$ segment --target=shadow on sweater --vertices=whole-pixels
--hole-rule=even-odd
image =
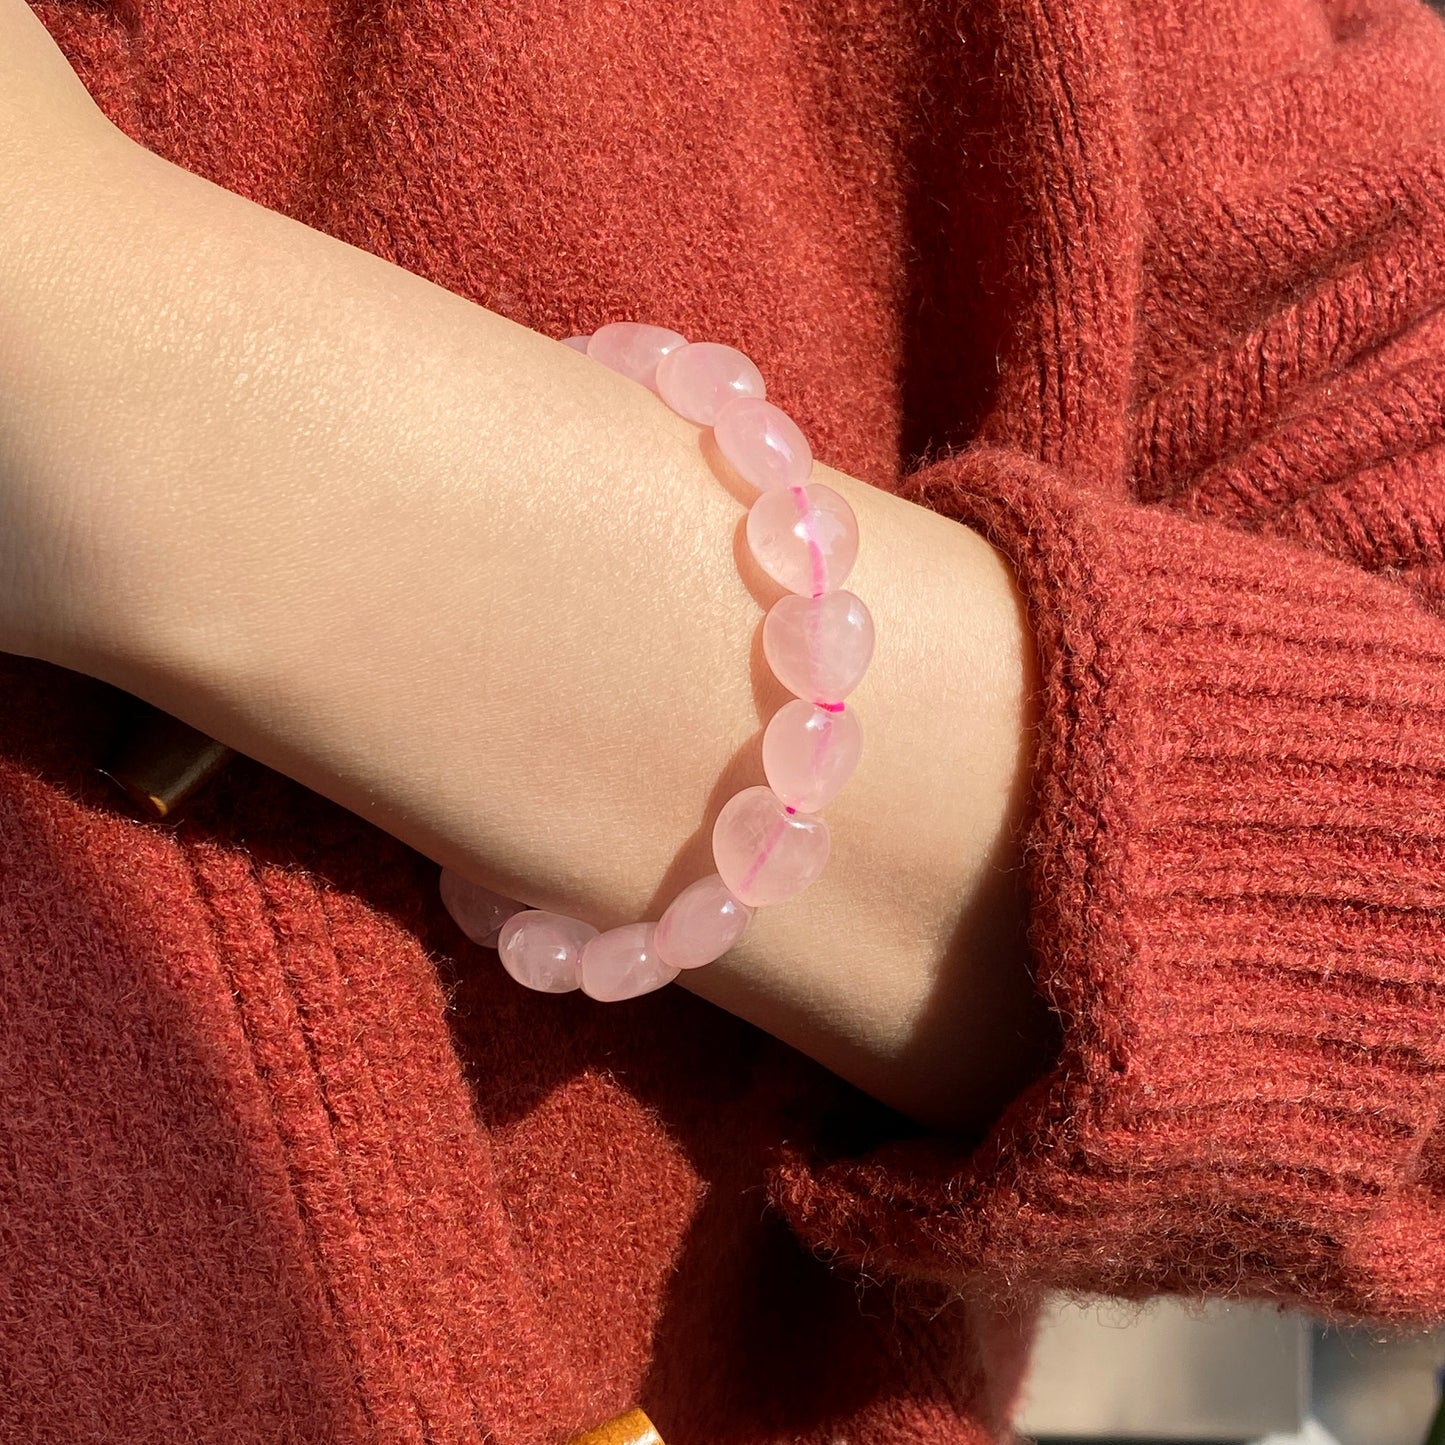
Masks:
[[[535,1403],[542,1441],[641,1403],[668,1439],[823,1441],[847,1423],[899,1438],[1002,1415],[1022,1367],[1031,1317],[983,1323],[974,1305],[932,1288],[893,1289],[814,1256],[767,1205],[763,1186],[772,1151],[785,1137],[843,1156],[922,1131],[784,1044],[679,988],[617,1006],[526,992],[457,931],[438,900],[435,864],[361,819],[250,759],[238,758],[173,823],[141,823],[96,768],[126,699],[91,679],[22,659],[3,659],[11,716],[3,763],[10,814],[0,962],[9,1038],[7,1120],[15,1169],[0,1189],[0,1208],[26,1230],[45,1218],[72,1239],[62,1270],[50,1235],[21,1238],[10,1264],[50,1283],[12,1323],[30,1337],[3,1341],[8,1358],[28,1358],[37,1390],[9,1407],[7,1422],[107,1408],[180,1436],[221,1408],[269,1441],[358,1438],[367,1429],[463,1398],[483,1429],[491,1393],[509,1387]],[[455,1370],[479,1381],[446,1394],[427,1379],[430,1337],[407,1354],[423,1320],[388,1274],[442,1241],[454,1254],[426,1269]],[[418,1096],[418,1080],[447,1067],[404,1058],[436,1025],[410,1011],[428,990],[445,1005],[444,1027],[471,1099],[461,1133],[448,1133],[447,1099]],[[154,1361],[132,1382],[136,1329],[165,1318],[170,1405],[148,1398]],[[353,1297],[320,1230],[347,1229],[343,1257],[381,1282]],[[386,1380],[399,1396],[358,1399],[355,1379]],[[384,1368],[351,1364],[365,1349],[397,1352]],[[75,1348],[95,1357],[84,1371],[60,1365]],[[352,1200],[317,1214],[321,1198]]]

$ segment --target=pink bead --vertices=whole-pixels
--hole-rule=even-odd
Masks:
[[[439,882],[440,895],[446,909],[463,933],[474,942],[487,947],[496,947],[501,928],[510,917],[524,910],[524,905],[472,882],[450,869],[442,868]]]
[[[574,335],[563,339],[563,344],[586,355],[588,350],[589,338],[583,335]]]
[[[625,925],[598,934],[589,941],[582,952],[581,987],[588,996],[600,1001],[619,1001],[654,991],[675,979],[679,970],[662,962],[653,943],[656,926],[652,921]]]
[[[534,990],[551,993],[564,993],[579,989],[582,981],[580,962],[585,946],[598,933],[594,927],[568,916],[537,910],[526,910],[515,914],[502,926],[498,946],[499,956],[505,969],[514,980]]]
[[[777,600],[764,619],[763,647],[769,665],[782,685],[802,699],[822,704],[840,701],[860,683],[874,651],[874,625],[868,609],[857,596],[846,590],[835,590],[810,599],[792,593]]]
[[[859,536],[857,522],[852,508],[837,491],[820,483],[799,487],[780,488],[761,493],[749,509],[746,526],[748,542],[755,559],[768,575],[792,592],[813,597],[840,587],[857,559]]]
[[[797,425],[786,413],[760,396],[743,396],[727,402],[718,412],[713,424],[714,436],[720,451],[740,476],[761,490],[806,485],[812,472],[813,458],[809,444]]]
[[[659,957],[667,964],[679,969],[692,969],[713,962],[736,944],[745,932],[754,912],[731,893],[716,872],[694,882],[681,892],[664,912],[656,927],[654,944]]]
[[[846,709],[834,712],[797,698],[778,709],[765,730],[762,743],[762,764],[771,790],[786,805],[802,813],[817,813],[841,791],[856,769],[862,750],[862,731],[855,713]]]
[[[740,350],[720,343],[689,343],[670,352],[657,364],[656,389],[666,404],[686,419],[710,427],[722,408],[738,397],[762,397],[766,394],[764,380],[754,363]]]
[[[665,328],[633,322],[618,322],[604,325],[594,332],[587,346],[587,354],[604,365],[655,390],[655,377],[658,364],[665,355],[686,345],[686,338],[679,333]]]
[[[729,891],[742,902],[753,908],[785,901],[804,891],[823,872],[830,851],[830,834],[822,817],[790,814],[770,788],[760,785],[739,791],[723,806],[714,826],[712,842],[715,867]]]

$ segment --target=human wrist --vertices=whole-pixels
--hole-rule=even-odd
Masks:
[[[369,255],[166,166],[145,166],[146,203],[122,251],[123,284],[87,323],[58,452],[65,472],[106,480],[85,494],[86,623],[51,660],[106,678],[348,807],[431,856],[540,906],[565,908],[609,926],[655,913],[698,872],[709,809],[756,776],[756,733],[771,709],[749,660],[760,613],[737,568],[739,508],[700,454],[697,432],[643,391],[541,336]],[[883,646],[859,705],[869,731],[868,768],[836,822],[840,846],[826,878],[799,905],[773,910],[759,947],[710,966],[687,984],[908,1112],[950,1124],[992,1107],[1007,1069],[973,1044],[1016,1003],[1025,965],[1014,942],[1019,905],[1006,849],[1022,771],[1027,664],[1018,609],[996,555],[973,533],[853,478],[818,469],[854,505],[869,541],[857,585],[879,618]]]
[[[825,874],[792,904],[760,911],[734,953],[708,967],[682,972],[677,983],[762,1027],[901,1112],[934,1128],[966,1132],[984,1127],[1021,1088],[1046,1067],[1055,1044],[1056,1024],[1033,983],[1026,936],[1028,903],[1020,836],[1030,794],[1037,665],[1022,599],[1005,557],[971,529],[848,477],[824,476],[858,509],[864,542],[855,577],[877,621],[879,644],[868,676],[849,700],[865,721],[865,763],[827,811],[836,846]]]

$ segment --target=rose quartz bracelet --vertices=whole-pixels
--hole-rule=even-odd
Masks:
[[[767,611],[763,631],[764,653],[775,676],[795,698],[776,711],[763,734],[762,757],[767,784],[743,789],[721,808],[711,835],[715,871],[678,894],[657,922],[633,923],[602,932],[583,921],[548,911],[526,909],[443,868],[442,900],[463,931],[480,943],[495,944],[505,969],[517,982],[546,993],[581,990],[596,1000],[615,1001],[644,994],[720,957],[742,938],[756,908],[793,899],[820,876],[830,852],[829,830],[819,811],[842,789],[861,759],[860,724],[842,701],[862,679],[874,651],[874,624],[865,603],[841,586],[857,557],[858,529],[854,512],[838,491],[810,481],[812,450],[793,420],[765,399],[764,379],[746,354],[724,344],[694,343],[666,328],[627,322],[604,325],[590,337],[569,337],[564,343],[653,390],[680,416],[713,430],[718,449],[741,478],[760,490],[747,516],[747,542],[761,568],[788,591]]]

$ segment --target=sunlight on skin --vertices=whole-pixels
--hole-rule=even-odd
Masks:
[[[6,418],[4,528],[29,561],[4,561],[11,646],[111,681],[342,804],[435,859],[508,896],[607,926],[653,917],[710,864],[710,823],[731,793],[761,781],[760,732],[787,695],[762,660],[760,620],[781,590],[752,563],[742,527],[751,492],[654,394],[559,344],[369,254],[229,193],[113,136],[106,162],[48,193],[0,276],[7,312],[32,342],[0,358]],[[864,760],[827,815],[834,846],[824,877],[793,902],[761,910],[741,946],[677,982],[771,1032],[925,1123],[961,1127],[988,1119],[1039,1063],[1047,1019],[1027,977],[1014,835],[1025,800],[1032,662],[1020,601],[1002,558],[970,529],[822,465],[814,473],[855,507],[863,545],[848,585],[873,611],[879,643],[870,670],[849,701],[864,724]]]

